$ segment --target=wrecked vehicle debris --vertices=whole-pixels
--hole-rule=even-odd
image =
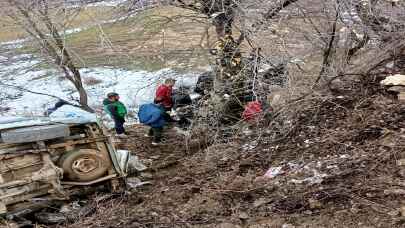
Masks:
[[[93,120],[81,118],[9,118],[0,118],[0,215],[13,219],[16,216],[21,216],[35,212],[49,205],[53,201],[63,201],[68,200],[74,195],[89,187],[93,188],[102,184],[112,191],[119,191],[124,186],[124,179],[127,174],[127,168],[130,157],[128,151],[121,151],[117,152],[102,128],[95,119]]]

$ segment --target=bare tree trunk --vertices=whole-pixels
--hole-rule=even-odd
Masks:
[[[46,57],[51,60],[56,66],[60,68],[64,75],[74,86],[79,95],[79,107],[86,111],[93,112],[95,111],[88,105],[88,98],[86,90],[84,89],[80,72],[76,66],[73,59],[64,43],[63,39],[60,34],[57,27],[53,22],[49,15],[49,6],[47,0],[41,0],[36,4],[34,3],[29,7],[18,0],[7,0],[10,5],[16,10],[16,13],[7,15],[23,27],[26,31],[46,52],[47,56]],[[39,16],[38,18],[34,18],[33,12],[38,12]]]

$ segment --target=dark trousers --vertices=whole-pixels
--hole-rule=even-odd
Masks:
[[[148,135],[153,137],[153,142],[159,143],[160,141],[161,143],[162,137],[163,127],[151,127],[149,131]]]
[[[164,108],[165,112],[164,111],[163,116],[166,122],[170,123],[177,122],[170,116],[169,112],[171,112],[172,108],[170,107],[166,107]]]
[[[112,118],[114,119],[115,129],[117,134],[124,134],[125,132],[124,125],[123,127],[125,120],[126,119],[116,118]]]

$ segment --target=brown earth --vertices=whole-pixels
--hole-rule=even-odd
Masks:
[[[140,188],[128,195],[97,203],[96,213],[67,226],[70,227],[247,227],[251,228],[272,227],[405,227],[404,167],[400,166],[405,156],[404,130],[405,126],[405,105],[397,101],[380,89],[368,90],[326,95],[319,97],[310,97],[294,103],[291,113],[275,114],[270,126],[263,128],[252,127],[252,133],[242,130],[227,141],[222,139],[208,146],[202,136],[188,140],[173,133],[169,136],[165,146],[151,147],[149,140],[143,136],[147,129],[141,126],[136,126],[131,129],[131,138],[118,146],[135,152],[148,166],[154,184]],[[280,167],[281,172],[273,177],[263,177],[269,167]]]

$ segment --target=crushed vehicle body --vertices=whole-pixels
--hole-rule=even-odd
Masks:
[[[11,117],[9,118],[0,118],[0,215],[15,215],[31,213],[38,209],[41,202],[46,202],[54,200],[62,201],[67,200],[74,194],[90,186],[105,185],[115,191],[121,187],[126,177],[129,152],[117,152],[101,126],[96,119],[64,118],[25,118]]]

